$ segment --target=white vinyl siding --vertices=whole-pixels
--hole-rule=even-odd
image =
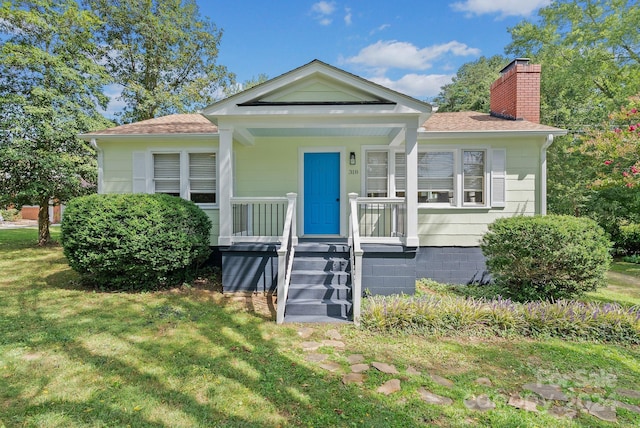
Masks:
[[[366,151],[366,184],[365,193],[367,197],[388,197],[388,151]]]

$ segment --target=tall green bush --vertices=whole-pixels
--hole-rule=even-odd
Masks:
[[[487,265],[493,279],[497,285],[504,288],[512,299],[522,301],[570,298],[605,285],[605,275],[610,265],[611,257],[609,251],[611,244],[602,229],[591,219],[550,215],[546,216],[501,218],[491,224],[488,231],[483,238],[481,246],[487,261]]]
[[[618,248],[628,255],[635,255],[640,254],[640,224],[636,223],[629,224],[620,226],[619,231],[619,235],[617,243],[616,242]]]
[[[81,274],[85,282],[105,290],[127,290],[131,291],[155,289],[179,284],[194,277],[197,267],[205,261],[210,253],[209,238],[211,223],[206,214],[192,202],[168,195],[127,194],[123,195],[110,194],[106,195],[92,195],[73,199],[67,205],[61,227],[64,252],[72,268]]]

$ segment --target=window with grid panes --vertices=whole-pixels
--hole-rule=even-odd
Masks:
[[[384,151],[366,151],[366,179],[365,191],[367,197],[388,197],[388,152]]]
[[[484,192],[485,186],[485,161],[486,153],[482,150],[463,150],[463,203],[471,205],[475,204],[480,205],[484,205],[485,201],[485,196]]]

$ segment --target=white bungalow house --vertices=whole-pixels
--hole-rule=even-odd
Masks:
[[[492,87],[491,114],[473,112],[433,113],[430,105],[316,60],[257,86],[209,106],[200,113],[171,115],[81,135],[98,149],[99,193],[168,193],[195,201],[212,219],[211,244],[221,266],[224,291],[278,292],[278,320],[359,320],[360,298],[365,294],[414,293],[416,278],[432,278],[443,282],[466,283],[487,281],[484,261],[478,245],[489,224],[500,217],[546,213],[546,149],[563,130],[539,124],[540,67],[520,58],[507,66]]]

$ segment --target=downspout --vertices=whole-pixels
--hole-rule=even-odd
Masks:
[[[554,134],[549,134],[541,148],[541,152],[540,181],[540,215],[547,215],[547,150],[554,141]]]
[[[90,145],[96,150],[97,154],[98,173],[97,182],[97,193],[99,194],[103,193],[103,150],[99,147],[95,138],[90,139]]]

